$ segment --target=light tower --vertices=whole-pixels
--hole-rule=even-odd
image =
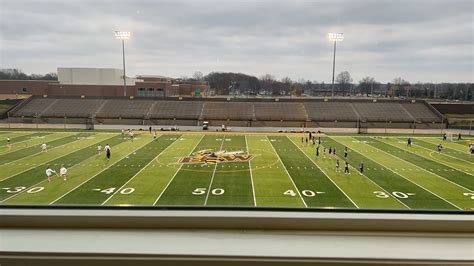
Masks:
[[[334,85],[335,67],[336,48],[336,44],[338,41],[342,41],[344,38],[343,33],[329,33],[328,36],[329,40],[333,41],[334,42],[334,46],[333,63],[332,82],[332,97],[334,97]]]
[[[116,39],[118,39],[122,41],[122,46],[123,64],[123,73],[124,91],[124,96],[128,96],[126,94],[126,83],[125,64],[125,58],[124,45],[124,41],[130,39],[131,34],[130,32],[122,31],[115,31],[115,35]]]

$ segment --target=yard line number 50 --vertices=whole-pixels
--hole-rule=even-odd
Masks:
[[[207,188],[197,188],[191,193],[194,195],[201,195],[206,194]],[[225,190],[221,188],[216,188],[211,190],[211,194],[216,195],[216,196],[223,195],[225,192]]]

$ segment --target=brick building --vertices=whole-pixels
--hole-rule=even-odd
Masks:
[[[119,69],[76,68],[58,68],[58,81],[28,80],[0,80],[0,94],[9,95],[13,98],[17,98],[32,95],[52,95],[75,96],[100,96],[105,97],[124,96],[124,91],[123,80]],[[136,97],[158,97],[189,96],[198,97],[207,95],[209,91],[209,84],[204,81],[188,81],[155,75],[140,75],[134,78],[127,78],[126,95]]]

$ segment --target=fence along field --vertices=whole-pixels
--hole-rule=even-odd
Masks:
[[[0,148],[0,204],[80,205],[209,206],[251,206],[313,208],[366,208],[391,209],[474,210],[474,157],[468,153],[468,146],[474,139],[467,137],[461,140],[443,141],[441,137],[412,136],[413,143],[411,147],[406,144],[407,136],[316,135],[316,139],[321,139],[321,144],[304,141],[307,135],[302,133],[284,134],[195,133],[191,134],[178,132],[154,136],[147,132],[136,134],[133,140],[118,133],[38,132],[0,132],[3,144]],[[50,167],[58,172],[62,165],[69,169],[67,181],[55,175],[49,183],[45,173],[46,167]],[[111,159],[107,159],[104,152],[99,155],[97,149],[99,143],[103,147],[108,143],[111,147]],[[45,142],[49,150],[43,152],[39,146]],[[329,149],[337,151],[335,155],[328,155]],[[349,174],[343,173],[347,161]],[[439,143],[444,147],[440,153],[437,149]],[[335,168],[339,159],[340,169]],[[316,157],[316,149],[319,145],[319,153]],[[362,163],[365,171],[359,170]],[[347,158],[343,153],[347,147]],[[5,141],[10,137],[10,145]]]

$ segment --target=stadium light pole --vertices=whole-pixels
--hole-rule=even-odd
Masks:
[[[123,66],[123,73],[124,91],[124,96],[128,96],[126,94],[126,81],[125,62],[125,58],[124,45],[124,41],[129,39],[131,35],[131,33],[130,32],[122,31],[115,31],[115,38],[122,41],[122,48]]]
[[[338,41],[342,41],[344,38],[343,33],[329,33],[328,36],[329,40],[333,41],[334,43],[333,63],[332,82],[332,97],[334,97],[334,86],[335,70],[335,66],[336,48],[336,44]]]

